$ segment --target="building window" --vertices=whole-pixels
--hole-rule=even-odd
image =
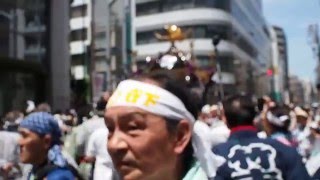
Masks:
[[[258,54],[254,47],[246,40],[236,32],[233,33],[232,42],[233,42],[241,49],[245,52],[252,57],[256,58]]]
[[[45,10],[46,2],[41,0],[26,0],[28,1],[24,1],[22,2],[24,10],[29,11],[34,11]]]
[[[98,32],[96,33],[95,34],[95,38],[98,39],[105,39],[106,37],[106,32]]]
[[[200,56],[196,56],[196,59],[199,67],[202,68],[209,67],[214,65],[214,62],[212,58],[211,57],[202,55],[203,56],[198,55]]]
[[[228,0],[194,0],[195,6],[196,7],[209,7],[214,8],[227,10],[229,9],[229,5],[230,1]]]
[[[137,4],[136,9],[136,15],[139,16],[144,15],[153,14],[161,12],[161,6],[162,2],[158,1],[153,1],[155,2],[149,2],[141,4]]]
[[[224,72],[232,73],[234,68],[234,66],[233,59],[231,57],[219,56],[218,55],[218,59],[220,63],[221,71]],[[215,66],[216,60],[213,58],[208,56],[202,55],[198,55],[197,57],[196,55],[197,62],[200,68],[212,67]]]
[[[82,6],[73,7],[71,10],[71,18],[83,17],[87,16],[87,5],[80,5]]]
[[[201,38],[206,37],[206,27],[203,27],[200,26],[192,28],[193,30],[193,37],[196,38]]]
[[[172,11],[183,9],[187,9],[195,7],[194,6],[194,4],[192,0],[168,0],[165,2],[163,2],[163,12]]]
[[[224,57],[218,56],[218,59],[220,63],[221,69],[222,72],[226,72],[233,73],[234,65],[233,59],[229,57]]]
[[[32,28],[32,27],[36,28],[40,26],[42,26],[46,24],[46,17],[41,14],[35,14],[31,12],[26,12],[25,15],[25,19],[26,27],[28,28]]]
[[[39,38],[35,36],[26,36],[25,39],[25,46],[28,47],[29,45],[36,44],[41,44],[40,38]]]
[[[1,34],[0,39],[0,43],[1,41],[0,46],[0,56],[7,57],[9,56],[9,45],[8,47],[9,41],[9,36],[4,36],[6,35],[2,36]]]
[[[165,12],[180,10],[184,9],[199,8],[215,8],[227,10],[229,9],[229,0],[168,0],[164,1],[157,1],[153,2],[141,3],[136,5],[136,15],[138,16],[147,15]]]
[[[75,30],[71,32],[71,36],[70,39],[71,41],[75,41],[86,40],[87,38],[87,29],[78,29],[80,30]]]

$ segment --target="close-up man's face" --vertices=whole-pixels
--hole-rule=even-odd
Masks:
[[[105,122],[109,130],[108,143],[108,150],[112,158],[114,164],[120,175],[124,179],[160,179],[169,169],[174,169],[177,156],[174,152],[175,138],[168,132],[165,119],[159,116],[148,113],[138,108],[132,107],[112,107],[107,110],[105,114]]]
[[[20,161],[23,163],[27,163],[34,164],[41,163],[39,158],[46,154],[45,146],[45,142],[43,137],[41,137],[37,134],[29,130],[24,128],[20,128],[19,130],[20,136],[21,134],[18,144],[19,142],[20,148]]]

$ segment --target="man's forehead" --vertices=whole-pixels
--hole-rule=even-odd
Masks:
[[[18,130],[20,132],[26,132],[26,133],[30,132],[30,130],[26,128],[23,128],[19,127]]]
[[[159,120],[164,121],[165,121],[165,118],[163,117],[149,112],[135,107],[129,107],[125,108],[121,107],[114,107],[109,109],[108,109],[105,115],[105,122],[108,123],[128,123],[133,121],[137,121],[141,123],[145,123],[150,124],[148,123],[154,124],[158,124],[159,122]]]
[[[120,107],[114,107],[107,109],[105,113],[105,117],[110,118],[116,117],[120,117],[132,115],[136,114],[145,115],[149,113],[146,111],[136,107],[122,106],[118,106]]]
[[[21,134],[37,134],[35,133],[30,130],[26,128],[20,128],[22,127],[18,128],[18,132]]]

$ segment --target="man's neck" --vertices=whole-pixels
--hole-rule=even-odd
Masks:
[[[152,178],[150,179],[155,179],[164,180],[162,179],[169,180],[179,180],[183,179],[184,174],[183,172],[184,166],[182,162],[183,161],[177,161],[173,167],[166,170],[165,171],[167,172],[160,172],[156,173],[160,176],[157,178]]]
[[[36,170],[42,167],[43,167],[48,164],[48,162],[47,158],[41,158],[42,160],[33,164],[31,165],[33,165],[33,169]]]
[[[231,134],[239,131],[257,131],[256,127],[255,127],[252,125],[241,125],[239,126],[238,126],[231,128]]]

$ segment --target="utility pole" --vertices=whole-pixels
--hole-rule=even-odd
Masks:
[[[12,19],[13,19],[13,29],[14,33],[13,40],[13,58],[16,59],[17,57],[17,34],[18,36],[17,31],[17,0],[15,0],[14,3],[15,3],[15,7],[14,7]]]
[[[124,43],[123,48],[125,48],[125,53],[123,58],[127,61],[123,62],[125,70],[123,71],[128,73],[126,74],[128,75],[132,73],[131,70],[130,66],[131,67],[133,63],[136,64],[136,58],[135,60],[136,55],[135,52],[132,51],[131,34],[132,23],[131,20],[131,14],[132,8],[131,10],[132,4],[131,0],[127,0],[124,5],[125,15],[125,21],[123,30],[124,34],[123,34],[125,41],[125,45]]]
[[[95,0],[91,0],[91,35],[90,52],[89,69],[89,74],[91,86],[90,90],[91,92],[91,102],[94,102],[95,90]]]

